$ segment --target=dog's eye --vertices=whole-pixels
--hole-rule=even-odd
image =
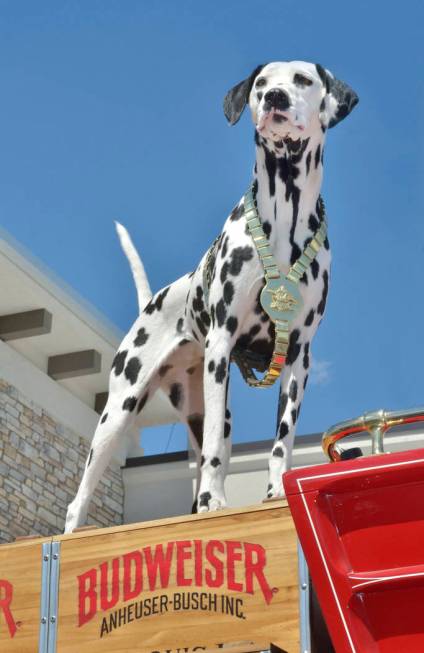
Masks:
[[[258,88],[263,87],[266,83],[266,78],[264,77],[259,77],[255,84],[256,88]]]
[[[295,84],[302,87],[309,86],[313,84],[313,81],[310,79],[301,74],[297,73],[296,73],[293,80]]]

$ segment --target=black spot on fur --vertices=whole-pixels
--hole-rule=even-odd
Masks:
[[[328,237],[326,237],[323,244],[324,244],[324,248],[328,251],[330,248]]]
[[[224,285],[223,292],[223,298],[226,304],[230,305],[234,296],[234,287],[232,282],[230,281],[226,281]]]
[[[225,422],[224,427],[224,437],[225,439],[229,437],[231,433],[231,425],[229,422]]]
[[[298,243],[293,242],[292,247],[290,262],[292,265],[296,262],[301,255],[302,251],[301,253],[300,247],[296,244]]]
[[[310,170],[311,158],[311,150],[310,150],[307,155],[306,160],[306,174],[308,175]]]
[[[138,330],[137,335],[132,344],[136,347],[140,347],[144,345],[147,341],[149,337],[149,334],[147,334],[145,328],[143,327]]]
[[[287,423],[285,422],[281,422],[279,429],[279,434],[278,439],[283,439],[289,432],[289,428]]]
[[[249,246],[243,247],[237,247],[233,250],[232,250],[230,263],[229,266],[229,271],[233,276],[237,276],[240,274],[242,267],[245,262],[250,261],[253,257],[253,248]]]
[[[140,361],[137,357],[133,357],[129,359],[125,368],[125,376],[130,382],[132,386],[136,383],[140,369],[141,369],[142,365]]]
[[[212,360],[210,360],[208,366],[208,370],[210,373],[214,372],[215,368],[215,362]]]
[[[185,338],[183,338],[178,344],[179,347],[181,347],[189,343],[191,341]]]
[[[290,399],[294,402],[296,401],[298,392],[298,385],[296,380],[294,379],[292,379],[292,381],[290,385],[289,392]]]
[[[206,337],[208,332],[208,328],[206,327],[204,323],[200,317],[196,317],[196,323],[199,330],[203,337]]]
[[[215,375],[215,381],[218,383],[223,383],[226,377],[227,371],[227,361],[225,357],[222,357],[220,363],[217,365]]]
[[[316,280],[318,278],[320,266],[316,259],[314,259],[311,263],[311,270],[313,277]]]
[[[273,450],[272,454],[274,457],[278,457],[282,458],[284,457],[284,453],[282,449],[280,447]]]
[[[125,399],[122,406],[122,410],[127,410],[131,413],[133,411],[137,403],[137,398],[133,396],[132,396]]]
[[[102,417],[100,421],[101,424],[105,423],[108,417],[108,413],[105,413]]]
[[[211,322],[209,314],[205,311],[202,311],[200,315],[200,318],[205,326],[206,327],[208,328],[210,326],[210,322]]]
[[[324,270],[323,275],[323,283],[324,281],[323,294],[321,300],[318,306],[317,311],[320,315],[323,315],[325,310],[326,303],[328,294],[328,280],[329,282],[328,274],[327,270]]]
[[[299,355],[302,346],[298,342],[299,336],[300,338],[300,333],[299,329],[295,329],[290,333],[288,351],[286,361],[286,365],[291,365],[295,362]]]
[[[295,424],[297,419],[297,411],[296,409],[292,409],[291,412],[292,423]]]
[[[288,399],[288,394],[284,392],[280,395],[279,401],[278,412],[278,419],[281,419],[287,407]]]
[[[315,314],[315,310],[311,309],[306,318],[304,324],[306,326],[311,326],[313,322]]]
[[[308,376],[307,374],[304,380],[303,387],[304,391],[305,390],[307,385],[308,380]]]
[[[264,148],[265,154],[265,164],[268,176],[269,188],[269,193],[272,198],[275,194],[275,187],[276,167],[277,163],[276,162],[276,158],[266,147]]]
[[[182,385],[178,383],[171,384],[169,398],[172,404],[176,409],[180,408],[183,402],[183,389]]]
[[[201,468],[204,464],[205,462],[205,457],[202,455],[201,457],[200,464]]]
[[[204,416],[198,413],[187,416],[187,422],[190,429],[200,449],[203,443],[203,436]]]
[[[244,211],[244,205],[242,202],[241,204],[235,207],[232,212],[230,216],[230,220],[232,221],[236,221],[240,219],[243,215]]]
[[[89,456],[87,462],[87,469],[90,465],[92,460],[93,454],[93,449],[90,449]]]
[[[115,376],[119,376],[122,372],[124,368],[125,362],[126,357],[128,353],[128,349],[123,351],[119,352],[115,355],[112,365],[112,369],[114,369]]]
[[[267,237],[269,238],[270,235],[272,230],[272,226],[271,225],[268,221],[264,221],[262,224],[263,229]]]
[[[211,466],[215,468],[222,464],[221,463],[220,459],[218,457],[214,457],[210,462]]]
[[[184,322],[183,318],[179,318],[178,322],[177,320],[176,329],[177,333],[182,333],[184,324]]]
[[[142,397],[139,402],[137,409],[137,413],[140,413],[144,407],[148,399],[149,395],[149,394],[147,391]]]
[[[230,419],[231,417],[231,413],[229,409],[227,408],[226,407],[225,413],[225,417],[226,419]]]
[[[192,303],[193,310],[196,312],[200,312],[204,309],[203,294],[203,290],[201,286],[197,286],[196,291],[196,295]]]
[[[319,226],[319,223],[317,218],[315,215],[311,214],[308,221],[308,226],[310,230],[314,233],[318,230]]]
[[[218,326],[220,327],[224,324],[227,312],[225,304],[223,299],[220,299],[217,304],[216,307],[216,318]]]
[[[165,364],[160,367],[158,372],[160,377],[163,378],[170,369],[172,369],[172,365],[168,364]]]
[[[319,144],[316,150],[315,155],[315,168],[317,168],[320,162],[321,156],[321,148],[320,144]]]
[[[163,290],[156,294],[144,309],[144,312],[150,315],[156,311],[160,311],[162,307],[163,302],[167,295],[170,289],[170,285]]]
[[[238,325],[238,321],[236,317],[231,316],[227,319],[226,323],[226,327],[228,331],[229,331],[231,335],[234,335]]]
[[[227,254],[228,250],[229,235],[228,237],[227,235],[223,243],[222,250],[221,254],[222,258],[225,258]]]
[[[211,496],[210,492],[204,492],[199,495],[199,499],[198,503],[199,507],[207,507],[211,498]]]
[[[308,370],[309,368],[310,363],[309,354],[310,343],[305,343],[304,347],[304,351],[303,364],[305,370]]]
[[[228,273],[229,269],[229,262],[227,261],[225,261],[222,266],[220,274],[220,279],[222,284],[224,284],[227,278]]]

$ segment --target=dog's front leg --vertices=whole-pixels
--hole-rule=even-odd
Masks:
[[[198,498],[198,512],[204,512],[217,510],[226,506],[224,483],[226,469],[228,465],[229,429],[225,427],[229,374],[229,366],[230,346],[220,333],[217,339],[210,338],[209,346],[205,352],[204,379],[205,417],[202,454],[201,482]]]
[[[292,455],[296,425],[307,380],[309,367],[309,343],[302,343],[296,338],[292,337],[287,359],[288,363],[284,371],[281,384],[276,434],[269,461],[269,482],[267,490],[267,498],[283,496],[282,474],[291,467]],[[294,333],[296,337],[296,329]]]

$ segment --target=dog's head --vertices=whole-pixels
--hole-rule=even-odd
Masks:
[[[276,142],[288,139],[295,140],[311,135],[317,130],[324,131],[328,127],[332,127],[346,117],[358,102],[358,96],[347,84],[337,79],[320,65],[299,61],[291,62],[276,62],[257,67],[248,78],[238,84],[229,91],[224,100],[224,113],[231,126],[238,121],[246,105],[250,106],[253,121],[259,134],[264,138]]]

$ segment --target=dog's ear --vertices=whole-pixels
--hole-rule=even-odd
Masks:
[[[326,89],[326,95],[323,100],[321,108],[320,117],[323,126],[331,128],[346,117],[353,109],[359,101],[358,96],[348,84],[335,78],[330,71],[326,70],[321,65],[316,64],[317,71]]]
[[[234,86],[225,96],[223,105],[224,109],[224,113],[229,123],[233,125],[237,123],[248,101],[252,86],[256,77],[264,67],[264,65],[258,65],[248,78]]]

